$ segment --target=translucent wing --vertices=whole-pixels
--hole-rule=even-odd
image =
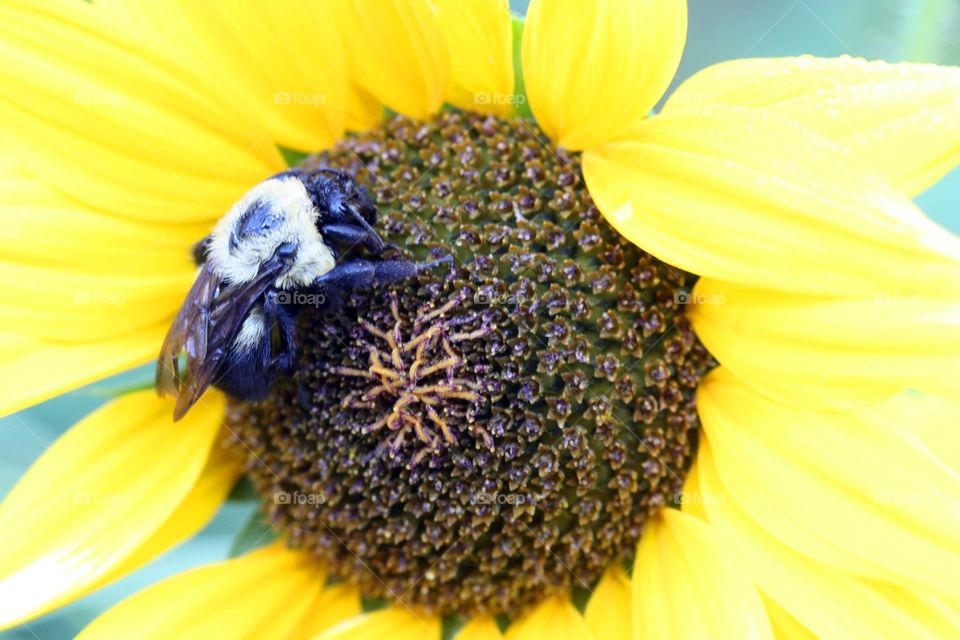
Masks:
[[[177,400],[173,418],[177,421],[191,408],[220,374],[228,353],[251,309],[272,285],[280,271],[280,265],[274,262],[266,264],[255,279],[249,282],[235,285],[224,285],[219,277],[208,264],[204,265],[171,327],[163,344],[157,366],[156,387],[160,395],[175,395]],[[179,357],[186,354],[186,365],[182,375],[179,368]]]
[[[155,384],[159,396],[178,396],[181,388],[180,355],[186,350],[189,370],[189,360],[202,360],[206,354],[210,312],[221,281],[208,262],[207,263],[202,266],[194,283],[186,297],[163,342],[157,364]]]

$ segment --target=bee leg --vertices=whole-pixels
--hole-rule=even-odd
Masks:
[[[440,259],[424,263],[418,263],[402,260],[371,261],[359,259],[339,264],[330,271],[314,280],[314,287],[327,297],[327,306],[335,308],[340,303],[340,294],[355,290],[362,290],[393,283],[413,277],[423,272],[440,266],[453,264],[453,256],[447,256]]]
[[[295,325],[296,307],[281,302],[277,290],[271,289],[265,296],[263,310],[268,326],[272,326],[275,321],[280,339],[280,352],[271,358],[268,363],[271,370],[287,373],[292,370],[296,357]]]
[[[321,227],[321,232],[325,240],[336,244],[341,253],[345,253],[355,246],[361,245],[375,255],[382,253],[386,246],[382,238],[373,230],[349,224],[333,224]]]

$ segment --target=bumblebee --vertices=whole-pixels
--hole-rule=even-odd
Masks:
[[[155,386],[159,394],[176,396],[174,420],[179,420],[211,385],[240,400],[253,401],[265,398],[278,374],[292,372],[297,353],[295,319],[304,299],[328,310],[335,310],[344,293],[398,282],[452,261],[452,256],[426,263],[380,259],[387,246],[374,228],[377,211],[370,194],[349,174],[331,169],[290,170],[269,178],[252,188],[219,220],[211,234],[194,247],[199,272],[167,334],[158,357]],[[363,248],[370,257],[357,256],[356,248]],[[185,353],[187,363],[181,373],[180,359]]]

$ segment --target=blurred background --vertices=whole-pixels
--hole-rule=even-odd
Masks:
[[[782,56],[807,53],[822,56],[851,55],[874,59],[960,65],[960,0],[689,0],[689,31],[685,52],[673,87],[706,66],[732,58]],[[195,565],[228,557],[232,542],[252,514],[250,505],[231,501],[200,535],[138,572],[58,612],[0,635],[0,640],[59,640],[70,638],[98,614],[126,596],[162,578]],[[118,388],[149,375],[149,367],[90,386],[1,420],[0,424],[0,497],[6,494],[42,451],[79,418],[106,401]],[[960,171],[956,171],[917,200],[930,216],[960,234]],[[525,11],[528,0],[512,1],[511,6],[517,14]]]

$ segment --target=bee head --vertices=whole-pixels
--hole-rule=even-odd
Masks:
[[[358,216],[369,225],[375,224],[377,211],[375,203],[367,190],[349,174],[338,170],[323,168],[303,176],[307,190],[314,202],[320,215],[321,226],[326,224],[353,223]]]
[[[274,259],[282,260],[283,269],[277,279],[276,287],[289,288],[310,283],[316,276],[329,270],[334,264],[333,255],[323,241],[317,227],[319,214],[301,181],[294,176],[282,175],[263,181],[246,193],[217,224],[211,236],[207,250],[212,266],[225,281],[231,284],[248,283],[257,276],[264,264]]]

